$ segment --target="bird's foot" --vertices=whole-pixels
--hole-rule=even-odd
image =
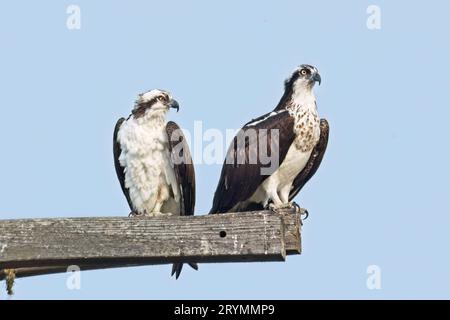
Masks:
[[[293,208],[295,208],[295,212],[300,214],[302,220],[306,220],[309,216],[309,213],[307,209],[303,208],[302,208],[295,202],[292,203]]]
[[[270,203],[266,206],[266,209],[271,211],[275,213],[277,213],[277,209],[278,210],[276,206],[274,205],[276,204]]]
[[[288,209],[293,209],[293,207],[291,203],[284,204],[278,205],[273,204],[275,203],[271,203],[266,207],[271,211],[272,211],[276,213],[280,213],[280,214]]]
[[[128,216],[129,217],[136,217],[140,215],[136,212],[134,211],[131,211]]]
[[[302,218],[302,220],[306,220],[308,218],[309,214],[308,210],[304,208],[302,208],[295,202],[291,202],[289,203],[278,205],[278,206],[272,203],[269,204],[267,208],[269,208],[267,209],[276,213],[282,213],[286,211],[287,210],[292,210],[296,213],[299,213]]]
[[[162,212],[156,211],[158,212],[146,212],[142,215],[148,217],[166,217],[171,216],[174,214],[172,213],[168,213]]]
[[[156,217],[161,214],[158,212],[149,212],[145,211],[143,215],[143,216],[148,217]]]

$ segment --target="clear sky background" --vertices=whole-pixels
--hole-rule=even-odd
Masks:
[[[125,216],[129,211],[116,178],[112,158],[112,133],[117,118],[128,115],[138,93],[155,87],[170,90],[181,105],[181,111],[168,117],[191,131],[195,120],[203,120],[203,128],[238,129],[248,120],[273,109],[281,96],[283,81],[298,64],[307,63],[317,66],[324,82],[316,90],[320,116],[328,118],[331,128],[330,142],[322,167],[296,200],[311,213],[303,228],[303,255],[289,257],[286,263],[202,264],[198,273],[186,267],[178,281],[170,277],[170,265],[82,273],[81,290],[67,290],[66,285],[67,274],[18,279],[14,299],[52,298],[71,299],[114,298],[136,299],[296,298],[450,298],[450,215],[450,161],[448,123],[450,115],[450,46],[448,41],[450,5],[443,1],[410,2],[406,1],[163,1],[2,1],[0,8],[0,76],[1,154],[0,219],[89,216]],[[203,165],[196,166],[198,186],[197,215],[209,212],[221,165]],[[81,30],[68,30],[66,9],[71,3],[81,7]],[[366,25],[368,6],[373,4],[381,8],[381,30],[369,30]],[[368,265],[377,265],[381,270],[381,290],[369,290],[366,285]]]

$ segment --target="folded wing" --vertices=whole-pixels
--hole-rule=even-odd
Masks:
[[[239,203],[249,199],[263,182],[266,179],[271,175],[263,175],[261,169],[272,166],[261,159],[260,154],[267,154],[271,159],[271,155],[278,152],[278,164],[282,163],[295,137],[293,128],[294,124],[294,119],[287,110],[277,112],[272,112],[250,122],[245,125],[234,139],[227,153],[227,157],[223,166],[219,182],[215,194],[212,208],[209,214],[228,212]],[[247,137],[244,144],[238,137],[241,136]],[[262,148],[267,148],[264,150],[259,150]],[[278,139],[274,138],[278,135]],[[273,171],[277,169],[273,167]]]

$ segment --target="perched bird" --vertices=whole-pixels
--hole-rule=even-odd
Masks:
[[[316,100],[313,89],[316,82],[321,83],[321,77],[317,69],[310,65],[300,65],[285,82],[284,93],[276,108],[271,112],[251,121],[245,125],[234,139],[228,151],[215,194],[210,214],[242,211],[261,210],[269,208],[276,211],[280,209],[298,207],[293,200],[303,187],[316,172],[322,160],[328,143],[329,129],[328,122],[324,119],[320,120],[317,110]],[[276,166],[267,172],[267,161],[261,158],[261,150],[267,150],[267,154],[277,157]]]
[[[114,161],[117,175],[122,189],[131,210],[130,216],[141,215],[151,216],[170,215],[193,215],[195,204],[195,174],[192,160],[188,145],[180,128],[175,122],[166,122],[166,114],[171,107],[179,111],[179,104],[168,92],[156,89],[139,95],[131,114],[127,119],[123,118],[119,119],[115,127],[113,141]],[[182,263],[173,264],[172,274],[178,278],[182,269]],[[197,270],[197,264],[190,263],[191,267]]]

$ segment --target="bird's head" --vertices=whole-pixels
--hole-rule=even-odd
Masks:
[[[285,82],[285,89],[287,90],[291,89],[294,93],[297,91],[312,90],[312,89],[317,81],[321,85],[321,77],[319,73],[317,68],[311,65],[304,64],[296,68],[292,74]]]
[[[166,113],[171,107],[179,111],[179,105],[177,101],[173,99],[169,92],[162,90],[156,89],[152,90],[141,94],[140,93],[136,101],[132,112],[134,116],[138,117],[144,115],[148,112],[155,113]]]

